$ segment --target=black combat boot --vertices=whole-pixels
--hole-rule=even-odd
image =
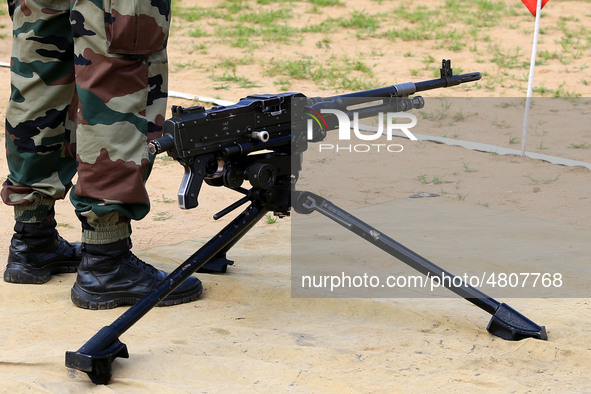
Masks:
[[[71,298],[74,304],[84,309],[110,309],[123,305],[132,305],[154,290],[157,286],[168,274],[142,261],[131,252],[131,240],[127,238],[116,242],[103,245],[84,244],[82,261],[78,269],[77,279],[71,291]],[[190,277],[156,306],[169,306],[197,300],[202,292],[202,282],[195,277]]]
[[[14,229],[15,233],[12,238],[9,250],[8,261],[4,276],[5,282],[31,284],[41,284],[50,280],[52,274],[74,272],[79,264],[82,254],[80,243],[69,243],[60,237],[56,229],[56,223],[53,218],[43,223],[28,223],[16,222]]]

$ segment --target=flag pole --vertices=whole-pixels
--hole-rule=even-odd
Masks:
[[[535,20],[535,24],[533,42],[528,84],[524,116],[522,134],[521,157],[525,157],[526,145],[526,141],[530,107],[531,105],[531,98],[533,87],[534,72],[537,52],[538,39],[542,4],[542,0],[537,0]]]

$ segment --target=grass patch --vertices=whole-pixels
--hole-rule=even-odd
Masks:
[[[185,6],[173,3],[173,23],[182,29],[185,36],[195,38],[191,49],[200,54],[211,54],[213,46],[220,48],[240,49],[264,63],[265,76],[277,76],[270,82],[284,91],[300,80],[310,80],[320,88],[363,90],[391,84],[391,80],[376,81],[370,70],[384,69],[383,55],[399,49],[382,42],[367,49],[365,54],[348,53],[350,57],[358,56],[366,70],[356,69],[350,64],[333,64],[343,60],[339,52],[343,44],[358,48],[362,40],[373,38],[396,42],[402,46],[399,55],[409,59],[410,76],[428,75],[439,77],[439,56],[454,58],[454,53],[475,55],[474,62],[487,66],[482,70],[466,70],[483,72],[483,81],[468,85],[473,89],[482,89],[484,93],[502,94],[506,91],[524,90],[529,62],[529,54],[521,47],[509,46],[496,33],[497,28],[509,31],[511,35],[531,35],[531,27],[523,21],[531,21],[530,15],[522,4],[497,0],[445,0],[439,3],[409,4],[402,5],[389,0],[374,0],[371,12],[354,3],[347,9],[343,0],[223,0],[210,6]],[[591,48],[591,29],[588,15],[559,16],[543,26],[541,46],[536,63],[541,66],[563,66],[566,73],[578,73],[586,65],[582,63]],[[537,96],[578,97],[578,93],[565,86],[548,88],[539,83],[534,92]],[[235,68],[224,67],[230,72],[220,78],[234,79]],[[242,86],[253,86],[244,81],[227,82],[220,89],[238,83]],[[310,49],[298,58],[296,45]],[[419,58],[426,52],[424,64],[426,73],[421,71]],[[588,86],[591,79],[581,77],[580,87]],[[189,63],[176,68],[194,69],[196,65]],[[299,67],[302,71],[295,74],[288,68]],[[284,71],[275,70],[280,65],[289,69]],[[455,73],[463,73],[461,69],[454,67]],[[421,48],[418,55],[415,49],[415,44]],[[376,55],[378,45],[382,55]],[[258,55],[264,49],[264,55]]]
[[[303,59],[299,59],[273,60],[267,63],[264,72],[266,76],[275,77],[287,77],[299,80],[310,80],[320,86],[324,86],[349,90],[366,90],[376,86],[376,82],[372,80],[373,74],[371,68],[360,58],[340,57],[342,58],[331,57],[327,62],[319,62],[308,57]]]
[[[269,214],[268,214],[264,216],[264,219],[267,224],[273,224],[277,222],[278,218]]]
[[[211,79],[216,82],[223,82],[221,85],[215,86],[215,89],[228,89],[231,87],[226,83],[230,83],[241,88],[254,88],[260,86],[245,77],[237,75],[234,72],[230,73],[226,72],[220,76],[212,76]]]
[[[169,212],[161,211],[156,213],[155,213],[153,218],[151,219],[154,221],[165,221],[170,219],[174,216],[173,215],[168,213]]]
[[[591,148],[591,144],[585,143],[583,143],[579,144],[573,143],[569,145],[568,148],[573,149],[589,149]]]
[[[437,184],[452,183],[451,181],[447,181],[442,178],[441,176],[437,175],[433,175],[433,176],[430,181],[429,179],[428,179],[426,174],[422,174],[416,177],[416,179],[420,182],[424,184]]]
[[[463,162],[463,167],[465,172],[470,173],[477,172],[479,171],[475,169],[470,167],[469,166],[466,162]]]

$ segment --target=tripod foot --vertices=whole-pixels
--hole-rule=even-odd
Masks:
[[[527,338],[533,338],[543,340],[547,340],[547,334],[544,326],[538,325],[507,305],[502,302],[498,308],[489,323],[487,329],[490,333],[503,339],[516,341]]]
[[[226,273],[228,265],[233,265],[235,262],[226,258],[226,253],[217,255],[210,259],[210,260],[197,270],[198,273]]]
[[[118,357],[125,358],[129,357],[127,346],[116,338],[110,345],[105,348],[96,351],[88,350],[84,347],[74,352],[70,351],[66,352],[65,363],[68,368],[73,368],[87,373],[92,382],[96,384],[108,384],[111,377],[111,365],[114,359]],[[97,334],[97,338],[100,338],[99,334],[110,333],[110,327],[105,327]],[[100,344],[100,339],[96,341]]]

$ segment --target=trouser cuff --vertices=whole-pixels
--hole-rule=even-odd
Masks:
[[[14,205],[14,217],[16,222],[27,223],[43,223],[53,219],[55,215],[54,210],[54,200],[44,199],[37,203],[18,205]]]
[[[89,244],[109,244],[130,237],[131,233],[131,228],[130,223],[117,223],[119,224],[96,227],[92,229],[87,229],[83,228],[82,233],[81,242]]]

